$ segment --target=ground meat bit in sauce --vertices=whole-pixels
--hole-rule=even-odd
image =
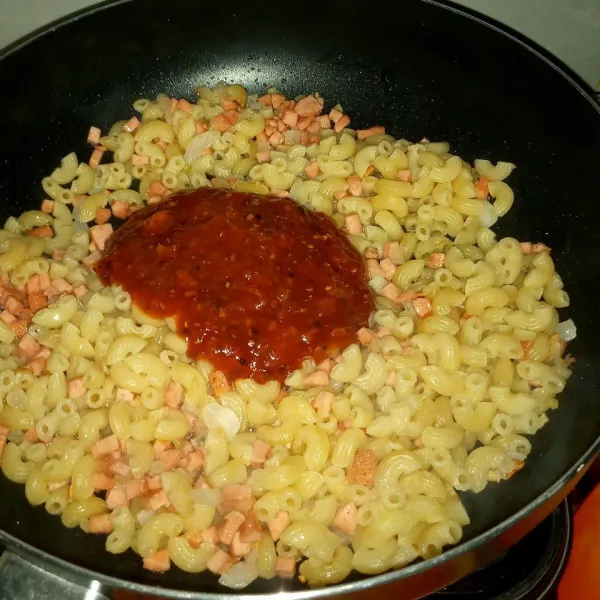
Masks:
[[[154,318],[174,317],[178,333],[188,341],[188,352],[195,360],[207,359],[231,380],[250,377],[260,382],[275,380],[282,382],[290,371],[300,367],[304,358],[311,357],[318,362],[341,350],[356,339],[356,332],[367,324],[374,303],[367,283],[365,261],[330,218],[323,214],[309,211],[292,200],[206,188],[178,194],[161,203],[136,211],[112,236],[96,269],[104,285],[120,285],[131,295],[133,303]]]

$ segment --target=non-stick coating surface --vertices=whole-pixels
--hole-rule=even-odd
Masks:
[[[519,166],[509,180],[516,193],[515,207],[502,222],[500,232],[549,245],[574,305],[569,311],[578,326],[578,339],[568,348],[577,358],[575,372],[549,424],[533,439],[533,452],[524,469],[508,482],[489,486],[482,495],[463,495],[473,523],[465,529],[465,542],[487,531],[535,500],[562,477],[587,452],[600,434],[600,408],[598,396],[600,316],[595,304],[600,274],[598,180],[600,160],[600,118],[597,110],[577,88],[539,56],[502,33],[443,6],[417,0],[345,4],[304,14],[295,4],[280,3],[269,8],[252,3],[209,3],[186,1],[143,0],[96,11],[52,31],[5,57],[0,63],[3,93],[0,99],[0,193],[2,218],[38,206],[43,197],[40,182],[67,152],[75,149],[82,160],[91,154],[84,138],[91,123],[106,129],[113,121],[132,115],[132,101],[162,92],[192,98],[194,87],[223,80],[240,83],[257,93],[274,84],[291,96],[318,89],[332,106],[339,101],[358,126],[382,124],[399,138],[449,140],[453,151],[470,161],[476,157],[514,161]],[[23,487],[0,480],[0,530],[50,554],[80,566],[131,581],[177,589],[222,593],[214,578],[205,574],[190,576],[175,569],[162,576],[143,571],[134,553],[116,556],[104,552],[104,538],[64,528],[58,519],[26,504]],[[254,593],[299,589],[298,584],[260,581],[245,591]]]

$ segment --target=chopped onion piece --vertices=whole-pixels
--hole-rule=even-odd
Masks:
[[[248,561],[242,561],[235,564],[225,573],[219,578],[219,583],[227,587],[238,590],[246,587],[251,583],[258,578],[258,570],[255,564]]]
[[[154,511],[145,509],[142,509],[137,513],[136,518],[139,524],[142,526],[156,513]]]
[[[73,227],[76,232],[89,232],[89,228],[88,224],[83,222],[79,221],[79,213],[77,214],[77,218],[75,218],[75,211],[79,210],[80,208],[79,206],[74,208],[73,213],[74,218]]]
[[[266,152],[271,150],[271,145],[267,142],[259,142],[257,145],[257,151],[260,152]]]
[[[330,379],[329,387],[335,392],[338,393],[342,393],[344,390],[346,384],[342,382],[338,382],[332,379]]]
[[[165,121],[170,125],[172,121],[172,114],[170,108],[171,100],[169,96],[163,94],[159,94],[156,99],[156,103],[159,105],[163,112]]]
[[[195,136],[188,144],[186,148],[184,157],[186,164],[191,164],[195,159],[199,157],[204,149],[213,145],[218,139],[219,141],[221,135],[219,131],[215,130],[211,130]]]
[[[246,564],[251,565],[256,565],[258,554],[257,550],[254,547],[246,556],[244,560],[245,560]]]
[[[302,194],[303,188],[303,184],[304,182],[299,178],[297,178],[294,183],[291,187],[289,191],[290,195],[294,200],[299,201],[300,197],[300,194]]]
[[[203,505],[216,507],[220,500],[220,493],[217,489],[203,488],[193,489],[190,493],[192,499],[194,503]]]
[[[369,281],[369,285],[375,292],[379,294],[388,283],[388,282],[383,276],[379,275]]]
[[[572,319],[567,320],[558,324],[557,329],[560,336],[564,341],[569,342],[576,338],[577,331],[574,323]]]
[[[225,143],[230,145],[233,144],[235,138],[233,133],[230,132],[232,131],[227,131],[222,134],[222,138]]]
[[[496,210],[493,205],[488,202],[485,199],[482,203],[482,211],[478,218],[483,226],[488,228],[493,226],[497,222],[498,218],[498,214]]]
[[[284,133],[285,144],[293,145],[296,141],[295,130],[287,130]]]
[[[202,417],[208,429],[211,430],[222,428],[228,440],[230,440],[239,432],[241,425],[241,421],[237,414],[232,409],[222,406],[214,401],[205,405],[202,412]]]

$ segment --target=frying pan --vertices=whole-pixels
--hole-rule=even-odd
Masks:
[[[43,195],[39,182],[69,150],[87,158],[86,134],[91,123],[103,128],[131,113],[132,100],[161,93],[192,98],[198,84],[215,85],[220,79],[243,84],[254,93],[274,84],[290,96],[320,90],[331,106],[339,101],[358,127],[380,123],[399,138],[449,140],[453,151],[466,159],[510,160],[518,165],[510,179],[517,203],[499,227],[499,233],[549,245],[573,303],[568,312],[578,326],[578,337],[568,348],[577,359],[573,374],[549,423],[532,439],[533,449],[524,469],[508,481],[462,497],[472,519],[460,545],[431,560],[414,564],[400,571],[369,578],[353,576],[347,582],[324,591],[309,591],[294,581],[257,581],[242,593],[250,596],[285,591],[304,597],[360,590],[389,582],[402,582],[408,599],[458,578],[528,531],[555,506],[600,447],[599,349],[600,313],[594,302],[600,286],[600,205],[598,201],[598,166],[600,162],[600,112],[575,76],[546,53],[518,35],[448,3],[429,0],[382,1],[324,5],[278,3],[270,9],[251,3],[146,0],[110,2],[67,18],[10,47],[0,61],[0,132],[0,191],[2,219],[39,205]],[[191,598],[235,592],[221,588],[211,574],[189,575],[174,569],[162,576],[142,570],[134,553],[116,556],[105,553],[103,537],[64,528],[58,519],[26,504],[23,488],[0,478],[0,539],[11,549],[43,561],[72,576],[92,577],[111,585],[174,597]],[[410,585],[415,580],[428,582],[416,592]]]

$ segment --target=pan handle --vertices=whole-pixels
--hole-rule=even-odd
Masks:
[[[110,600],[102,593],[101,584],[94,579],[86,586],[71,582],[5,549],[0,558],[0,600]]]

